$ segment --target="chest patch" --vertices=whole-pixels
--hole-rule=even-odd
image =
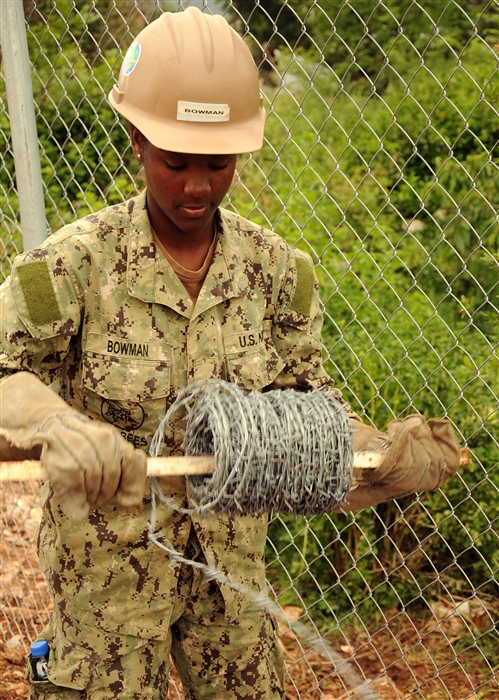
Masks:
[[[119,356],[149,358],[149,344],[146,343],[134,342],[123,340],[107,340],[107,353]]]
[[[264,333],[262,329],[256,329],[250,331],[237,334],[232,334],[224,337],[224,344],[227,354],[235,354],[249,350],[258,346],[263,345],[264,341]]]
[[[141,427],[144,421],[144,410],[138,402],[113,400],[106,399],[102,402],[101,409],[101,415],[106,421],[121,429],[128,431],[134,431]]]

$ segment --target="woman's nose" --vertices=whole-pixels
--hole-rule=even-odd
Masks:
[[[185,182],[184,191],[185,194],[193,197],[200,198],[205,196],[210,193],[211,189],[209,174],[203,169],[194,169],[189,172]]]

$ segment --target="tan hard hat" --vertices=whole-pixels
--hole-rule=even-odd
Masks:
[[[140,32],[128,50],[121,69],[118,84],[114,86],[109,95],[110,104],[143,133],[152,144],[161,149],[184,153],[215,154],[236,154],[260,149],[262,145],[265,115],[256,66],[249,50],[241,36],[234,31],[222,16],[205,14],[195,7],[190,7],[179,13],[166,12]]]

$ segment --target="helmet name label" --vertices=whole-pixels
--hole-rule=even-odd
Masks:
[[[184,101],[177,101],[177,120],[184,121],[207,122],[222,122],[229,121],[230,113],[230,108],[228,104],[201,103]]]

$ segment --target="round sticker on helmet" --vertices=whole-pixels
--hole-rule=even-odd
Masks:
[[[129,48],[125,56],[123,64],[122,71],[124,76],[129,76],[135,68],[138,62],[140,56],[141,50],[141,45],[137,43],[133,43]]]

